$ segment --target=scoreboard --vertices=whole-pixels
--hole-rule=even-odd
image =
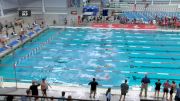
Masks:
[[[31,10],[19,10],[18,13],[19,13],[19,17],[30,17],[31,15]]]

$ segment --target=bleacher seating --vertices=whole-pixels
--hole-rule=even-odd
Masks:
[[[134,19],[143,19],[143,21],[147,22],[155,19],[156,16],[160,18],[169,17],[171,17],[169,18],[176,16],[179,20],[180,18],[180,12],[156,12],[142,11],[135,12],[133,11],[127,11],[123,13],[123,16],[125,16],[131,20]]]
[[[150,11],[157,12],[155,11],[164,12],[180,12],[180,8],[179,10],[178,6],[179,8],[178,4],[180,4],[180,1],[172,1],[171,3],[164,1],[165,2],[156,1],[154,0],[154,2],[146,0],[148,1],[146,2],[142,2],[142,0],[140,1],[137,0],[136,3],[136,7],[135,4],[134,0],[132,2],[128,1],[130,2],[126,1],[120,2],[110,2],[109,5],[108,3],[106,7],[110,9],[120,9],[122,11]]]

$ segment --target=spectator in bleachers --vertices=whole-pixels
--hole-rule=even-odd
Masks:
[[[32,29],[32,27],[28,22],[27,29],[30,30]]]
[[[31,97],[27,97],[31,95],[30,93],[30,89],[27,89],[26,92],[26,96],[21,96],[21,101],[31,101]]]
[[[8,39],[9,36],[8,29],[6,29],[6,36]]]
[[[41,28],[44,28],[44,21],[42,21],[40,25]]]
[[[129,84],[128,86],[127,81],[126,79],[125,82],[121,84],[120,88],[121,86],[121,90],[120,101],[121,101],[122,96],[124,95],[123,101],[125,101],[125,97],[127,92],[128,92],[129,88]]]
[[[50,99],[50,101],[54,101],[54,97],[52,96]]]
[[[35,20],[32,25],[33,25],[34,28],[37,24]]]
[[[140,94],[139,96],[141,97],[142,95],[143,90],[145,89],[145,97],[147,97],[148,84],[150,83],[150,79],[147,77],[147,73],[143,79],[142,77],[141,84],[142,82]]]
[[[157,80],[159,81],[155,83],[156,87],[155,85],[155,96],[154,94],[155,98],[157,93],[157,97],[159,97],[160,88],[161,86],[160,79]]]
[[[163,90],[163,99],[166,93],[166,99],[168,99],[168,95],[170,84],[169,85],[169,80],[167,80],[163,85],[164,89]]]
[[[180,82],[179,84],[179,88],[177,88],[176,96],[175,97],[175,101],[180,101]]]
[[[23,41],[23,35],[20,33],[19,37],[21,38],[19,38],[22,43]]]
[[[27,96],[30,96],[31,94],[31,93],[30,89],[27,89],[26,92]],[[27,99],[27,101],[31,101],[31,97],[26,97]]]
[[[7,40],[5,39],[0,39],[0,41],[3,47],[9,48],[7,46]]]
[[[64,18],[64,25],[67,25],[67,18]]]
[[[107,101],[111,101],[111,88],[108,88],[107,92],[106,90],[106,97]]]
[[[38,82],[32,81],[32,84],[29,89],[31,90],[32,94],[32,96],[35,96],[35,100],[37,100],[37,96],[39,95],[38,92],[38,86],[40,86],[40,84],[36,83]]]
[[[5,28],[8,29],[8,24],[5,24]]]
[[[13,36],[18,34],[16,33],[15,30],[14,28],[11,34]]]
[[[6,97],[6,101],[13,101],[14,97],[15,96],[10,95]]]
[[[176,85],[175,81],[172,81],[170,92],[170,96],[169,101],[172,101],[173,96],[173,92],[174,93],[176,89]]]
[[[61,99],[58,99],[58,101],[65,101],[65,92],[63,90]]]
[[[28,90],[27,88],[26,93],[28,96],[32,94],[29,93],[31,93],[29,88]]]
[[[53,20],[53,25],[56,25],[56,20]]]
[[[90,94],[90,99],[92,94],[94,95],[93,98],[95,98],[97,85],[98,85],[98,81],[97,83],[94,77],[93,80],[94,81],[89,82],[89,85],[91,85]]]
[[[67,99],[67,101],[73,101],[71,95],[69,95]]]
[[[26,31],[21,24],[20,34],[19,32],[20,40],[22,43],[23,41],[23,36],[25,35]]]
[[[3,28],[3,25],[0,21],[0,32],[1,32]]]

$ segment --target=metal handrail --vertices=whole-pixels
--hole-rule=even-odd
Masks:
[[[31,98],[36,97],[34,98],[48,99],[55,99],[67,101],[70,100],[70,99],[67,98],[55,97],[51,97],[39,96],[25,95],[11,94],[0,94],[0,96],[6,96],[7,97],[9,96],[13,97],[11,96],[20,97],[25,97],[29,98],[29,97]],[[75,101],[73,100],[78,101],[101,101],[99,100],[95,100],[81,99],[71,99],[72,100]]]

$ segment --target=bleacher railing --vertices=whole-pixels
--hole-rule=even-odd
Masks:
[[[179,0],[143,0],[145,1],[141,0],[125,0],[121,2],[117,2],[115,3],[119,3],[124,4],[124,3],[131,4],[142,4],[146,3],[153,4],[179,4],[180,2]],[[110,3],[114,3],[115,2],[110,2]]]
[[[134,3],[120,2],[111,2],[105,6],[105,8],[110,9],[115,9],[123,11],[161,11],[168,12],[166,11],[171,12],[180,12],[180,8],[177,8],[180,6],[177,4],[180,4],[180,0],[179,3],[171,3],[171,4],[164,2],[163,3],[159,2],[154,2],[153,4],[150,2],[145,2],[147,3],[143,2],[137,2],[135,6]],[[148,5],[145,4],[148,3]]]
[[[9,97],[9,99],[13,99],[13,101],[15,100],[28,101],[35,101],[35,98],[38,98],[38,100],[43,101],[46,99],[50,99],[52,101],[58,100],[63,101],[101,101],[99,100],[94,100],[80,99],[73,99],[72,97],[72,99],[57,97],[51,97],[37,96],[26,95],[22,95],[8,94],[0,94],[0,97],[5,97],[4,100],[7,100]]]

